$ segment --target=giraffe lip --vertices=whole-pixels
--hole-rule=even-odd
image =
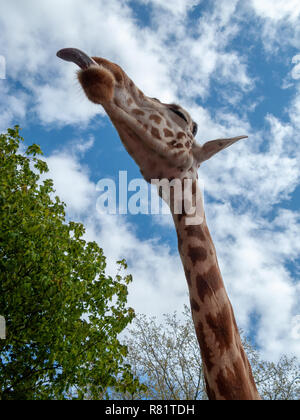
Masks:
[[[88,68],[92,65],[97,65],[97,63],[85,53],[78,49],[74,48],[65,48],[60,50],[59,50],[56,55],[63,60],[72,62],[76,64],[83,70],[87,69]]]

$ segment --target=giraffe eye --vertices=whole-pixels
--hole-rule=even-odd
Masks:
[[[193,136],[196,136],[198,130],[198,126],[197,123],[193,122],[193,126],[192,131]]]
[[[188,122],[184,114],[178,110],[173,108],[170,108],[171,112],[172,111],[187,122]]]

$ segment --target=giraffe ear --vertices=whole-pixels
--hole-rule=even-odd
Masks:
[[[207,142],[203,145],[202,146],[200,145],[194,144],[193,149],[193,153],[194,157],[199,164],[209,159],[214,155],[217,153],[233,144],[239,140],[244,139],[242,138],[246,138],[249,136],[239,136],[237,137],[225,139],[218,139]]]

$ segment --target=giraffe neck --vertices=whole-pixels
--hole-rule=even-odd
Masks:
[[[208,229],[202,205],[201,193],[196,181],[193,194],[201,199],[200,207],[202,207],[202,223],[190,224],[190,217],[183,210],[182,214],[175,214],[174,206],[170,206],[178,237],[178,247],[188,284],[193,321],[201,352],[205,379],[209,399],[232,400],[260,400],[253,377],[251,368],[241,342],[232,307],[225,288],[218,264],[215,248]]]

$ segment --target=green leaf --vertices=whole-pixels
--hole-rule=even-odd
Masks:
[[[33,144],[26,149],[26,153],[27,155],[31,155],[36,156],[38,153],[38,155],[42,155],[43,154],[41,149],[39,145],[35,144]]]

